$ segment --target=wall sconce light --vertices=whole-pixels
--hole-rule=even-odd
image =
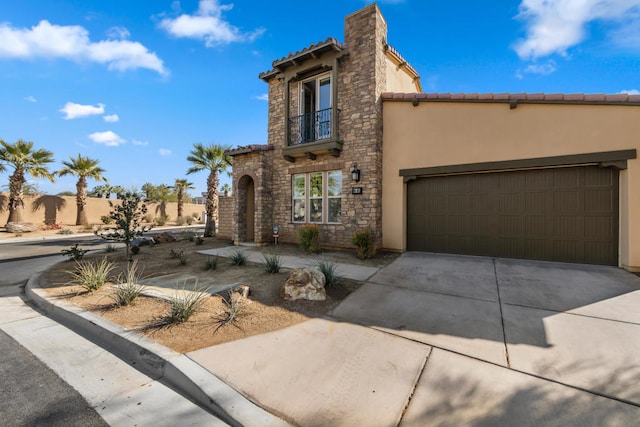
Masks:
[[[358,182],[360,181],[360,171],[357,166],[357,164],[355,161],[353,164],[353,168],[351,172],[351,176],[353,181]]]

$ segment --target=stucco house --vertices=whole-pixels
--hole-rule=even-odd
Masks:
[[[321,244],[327,247],[351,248],[351,235],[357,230],[369,227],[375,231],[380,249],[399,251],[411,250],[615,265],[632,270],[640,270],[640,162],[636,159],[640,132],[640,95],[531,94],[422,94],[419,75],[387,41],[386,23],[375,3],[346,17],[344,44],[331,37],[273,62],[272,69],[259,75],[269,86],[268,144],[239,147],[233,150],[233,197],[221,200],[220,234],[239,244],[248,240],[262,245],[273,241],[273,227],[278,227],[280,241],[296,243],[299,226],[316,223],[320,228]]]

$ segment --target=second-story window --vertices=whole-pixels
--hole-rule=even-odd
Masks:
[[[332,93],[331,74],[324,74],[302,81],[300,89],[300,114],[298,143],[312,142],[324,139],[330,138],[332,129],[331,122]]]

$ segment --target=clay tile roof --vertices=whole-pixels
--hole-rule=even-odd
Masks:
[[[618,94],[604,95],[606,94],[588,94],[578,93],[570,94],[556,93],[552,94],[538,93],[529,94],[527,93],[484,93],[480,94],[474,93],[424,93],[416,94],[409,93],[405,94],[397,93],[382,93],[382,100],[416,100],[439,101],[500,102],[547,103],[564,103],[599,104],[640,105],[640,95]]]
[[[329,51],[334,51],[339,52],[345,49],[344,45],[336,39],[329,37],[324,41],[320,41],[293,53],[272,62],[272,69],[266,72],[260,73],[259,78],[267,80],[275,76],[279,72],[289,67],[313,57]]]
[[[410,73],[417,77],[419,75],[415,69],[409,63],[394,47],[388,44],[386,44],[386,46],[387,52],[391,53],[400,62],[408,69]]]

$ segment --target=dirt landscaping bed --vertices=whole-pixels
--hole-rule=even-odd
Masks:
[[[118,307],[112,297],[114,290],[111,282],[95,292],[89,292],[80,286],[68,284],[72,278],[70,271],[75,270],[75,263],[71,261],[60,263],[43,274],[41,284],[51,296],[57,297],[102,316],[128,329],[133,330],[174,350],[183,353],[226,342],[283,328],[311,318],[325,315],[352,292],[360,286],[360,282],[342,279],[340,288],[327,287],[327,299],[323,301],[285,301],[279,295],[288,275],[287,269],[273,275],[265,272],[263,264],[249,263],[243,266],[234,266],[229,259],[219,257],[216,270],[205,270],[205,263],[208,257],[196,251],[228,246],[228,242],[206,237],[202,244],[187,240],[142,247],[140,253],[135,256],[139,269],[149,285],[154,284],[151,278],[172,274],[176,274],[193,277],[204,282],[213,280],[218,283],[250,286],[251,292],[248,300],[242,307],[235,321],[221,326],[219,320],[223,316],[225,305],[220,295],[214,295],[206,298],[199,312],[184,323],[168,324],[169,301],[154,297],[141,296],[130,306]],[[364,261],[358,260],[352,253],[333,252],[315,255],[302,253],[295,245],[279,245],[263,248],[251,248],[251,250],[270,254],[302,256],[311,259],[321,259],[333,262],[350,262],[374,266],[387,265],[395,256],[387,255]],[[83,258],[84,262],[98,262],[105,257],[116,266],[111,275],[114,281],[119,274],[124,274],[129,264],[125,259],[123,248],[113,252],[90,253]],[[185,266],[173,255],[182,251],[186,260]],[[229,298],[225,291],[221,296]]]

